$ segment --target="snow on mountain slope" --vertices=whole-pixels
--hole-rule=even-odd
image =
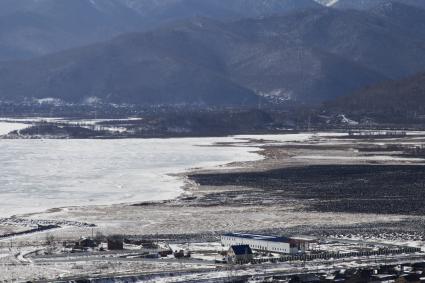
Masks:
[[[330,7],[336,4],[339,0],[314,0],[320,4]]]

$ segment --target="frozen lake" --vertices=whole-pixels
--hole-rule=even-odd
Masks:
[[[212,146],[216,143],[230,142],[236,143],[245,141],[249,138],[271,140],[280,143],[306,141],[315,136],[325,136],[330,134],[320,134],[303,133],[299,134],[248,136],[213,138],[136,139],[114,140],[41,140],[37,139],[0,140],[0,217],[6,217],[11,215],[43,211],[50,208],[72,206],[95,205],[162,200],[175,198],[181,194],[185,180],[174,174],[183,173],[194,168],[208,168],[227,164],[231,162],[250,161],[261,159],[260,155],[254,152],[259,148],[252,146]],[[15,129],[23,129],[28,124],[0,122],[0,135]],[[258,140],[258,146],[263,143]]]
[[[228,138],[147,139],[109,140],[0,140],[0,217],[31,212],[37,212],[56,207],[134,202],[169,199],[177,197],[182,192],[181,188],[185,180],[169,174],[184,172],[192,168],[223,165],[235,161],[247,161],[261,159],[259,155],[253,152],[257,148],[208,146],[216,142],[230,142],[236,139]]]

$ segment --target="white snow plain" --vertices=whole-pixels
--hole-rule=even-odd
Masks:
[[[20,130],[29,127],[29,124],[19,123],[1,122],[0,120],[0,136],[3,135],[5,135],[13,131],[18,130]]]
[[[254,152],[258,148],[238,146],[233,147],[221,146],[209,146],[217,142],[240,142],[233,137],[227,138],[135,139],[113,140],[0,140],[0,217],[6,217],[17,214],[37,212],[52,208],[74,206],[130,203],[171,199],[179,196],[185,183],[184,178],[172,174],[182,173],[193,168],[208,168],[226,164],[231,162],[252,161],[263,158]]]

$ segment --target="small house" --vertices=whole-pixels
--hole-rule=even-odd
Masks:
[[[75,243],[74,248],[74,249],[85,250],[90,249],[88,248],[93,248],[97,247],[97,244],[95,240],[94,239],[82,237]]]
[[[124,248],[124,240],[122,236],[111,236],[107,238],[108,251],[109,250],[123,250]]]
[[[159,251],[159,255],[162,257],[167,257],[168,255],[172,255],[173,253],[174,252],[170,249],[166,250]]]
[[[251,262],[253,258],[253,253],[249,245],[231,245],[227,254],[227,262],[230,263],[242,264]]]

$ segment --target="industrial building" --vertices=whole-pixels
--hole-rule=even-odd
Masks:
[[[276,253],[289,254],[296,254],[303,253],[308,250],[309,244],[309,240],[305,239],[300,239],[290,238],[279,236],[272,236],[252,234],[236,233],[228,233],[221,236],[221,242],[223,246],[244,245],[249,245],[252,250],[268,252]]]

